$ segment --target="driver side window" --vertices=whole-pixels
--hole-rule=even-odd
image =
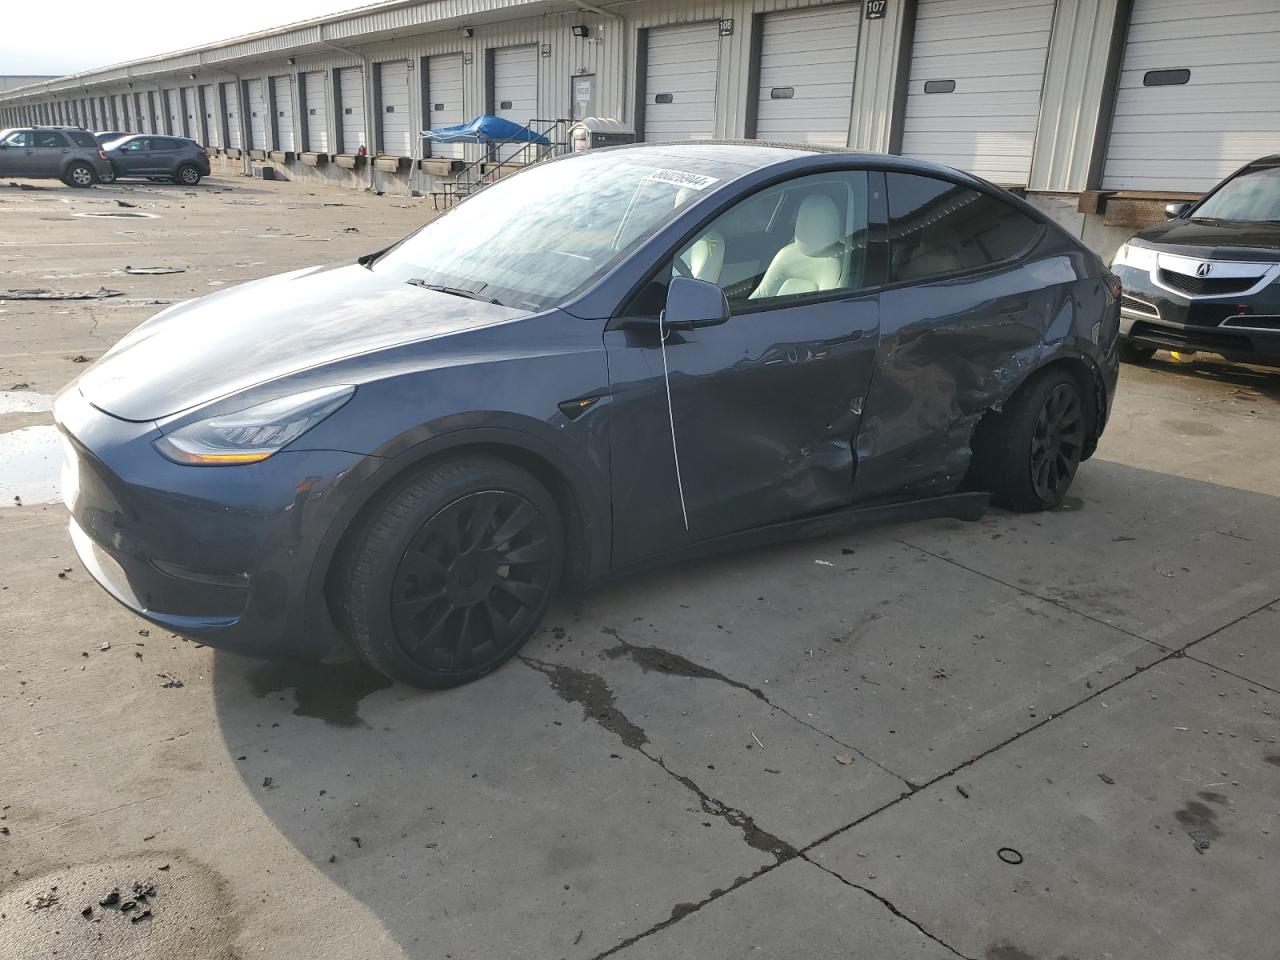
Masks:
[[[835,293],[853,292],[865,286],[868,231],[866,171],[844,171],[803,177],[766,188],[732,207],[703,229],[674,259],[671,274],[713,282],[724,290],[734,313]]]

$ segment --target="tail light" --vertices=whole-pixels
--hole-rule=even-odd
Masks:
[[[202,157],[208,159],[208,153],[205,148],[200,148],[197,153]]]
[[[104,149],[99,149],[98,153],[98,157],[102,160],[107,160],[108,158],[106,153]]]

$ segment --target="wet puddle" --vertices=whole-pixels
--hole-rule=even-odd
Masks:
[[[61,502],[59,481],[62,461],[61,441],[56,427],[47,425],[28,427],[0,434],[0,508]]]
[[[50,412],[53,407],[53,396],[49,395],[22,390],[16,391],[0,391],[0,414]]]

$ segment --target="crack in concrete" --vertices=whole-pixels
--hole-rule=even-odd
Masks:
[[[883,771],[901,781],[912,791],[919,787],[904,776],[895,772],[854,745],[844,741],[771,701],[762,690],[731,678],[717,671],[694,662],[683,656],[656,646],[640,646],[624,640],[616,628],[602,625],[601,630],[618,641],[616,646],[604,651],[604,656],[613,660],[626,655],[646,673],[653,672],[689,678],[714,680],[748,693],[769,707],[843,748],[852,752]]]
[[[1241,681],[1279,695],[1280,689],[1258,681],[1252,678],[1223,667],[1202,658],[1188,655],[1187,658],[1203,665],[1211,669],[1230,676]]]
[[[720,818],[741,831],[745,842],[752,848],[773,855],[776,865],[797,856],[797,851],[792,845],[758,826],[750,815],[711,796],[689,777],[674,771],[667,766],[663,758],[643,748],[649,741],[646,733],[615,706],[616,696],[605,680],[596,674],[522,655],[518,658],[528,666],[547,676],[555,692],[565,701],[582,706],[584,719],[591,720],[618,737],[624,745],[638,752],[695,795],[704,814]]]
[[[887,898],[864,886],[852,882],[833,870],[801,854],[801,859],[833,877],[843,884],[873,898],[897,917],[909,924],[927,938],[935,942],[962,960],[974,960],[965,955],[905,913]]]

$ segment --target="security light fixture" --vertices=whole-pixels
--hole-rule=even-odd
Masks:
[[[297,59],[293,57],[289,57],[287,60],[287,64],[291,66],[295,65]]]
[[[589,25],[583,24],[576,24],[571,27],[572,35],[577,38],[586,38],[590,36],[590,29]]]
[[[461,33],[464,38],[471,38],[474,34],[473,28],[469,27],[464,27],[461,29]]]

